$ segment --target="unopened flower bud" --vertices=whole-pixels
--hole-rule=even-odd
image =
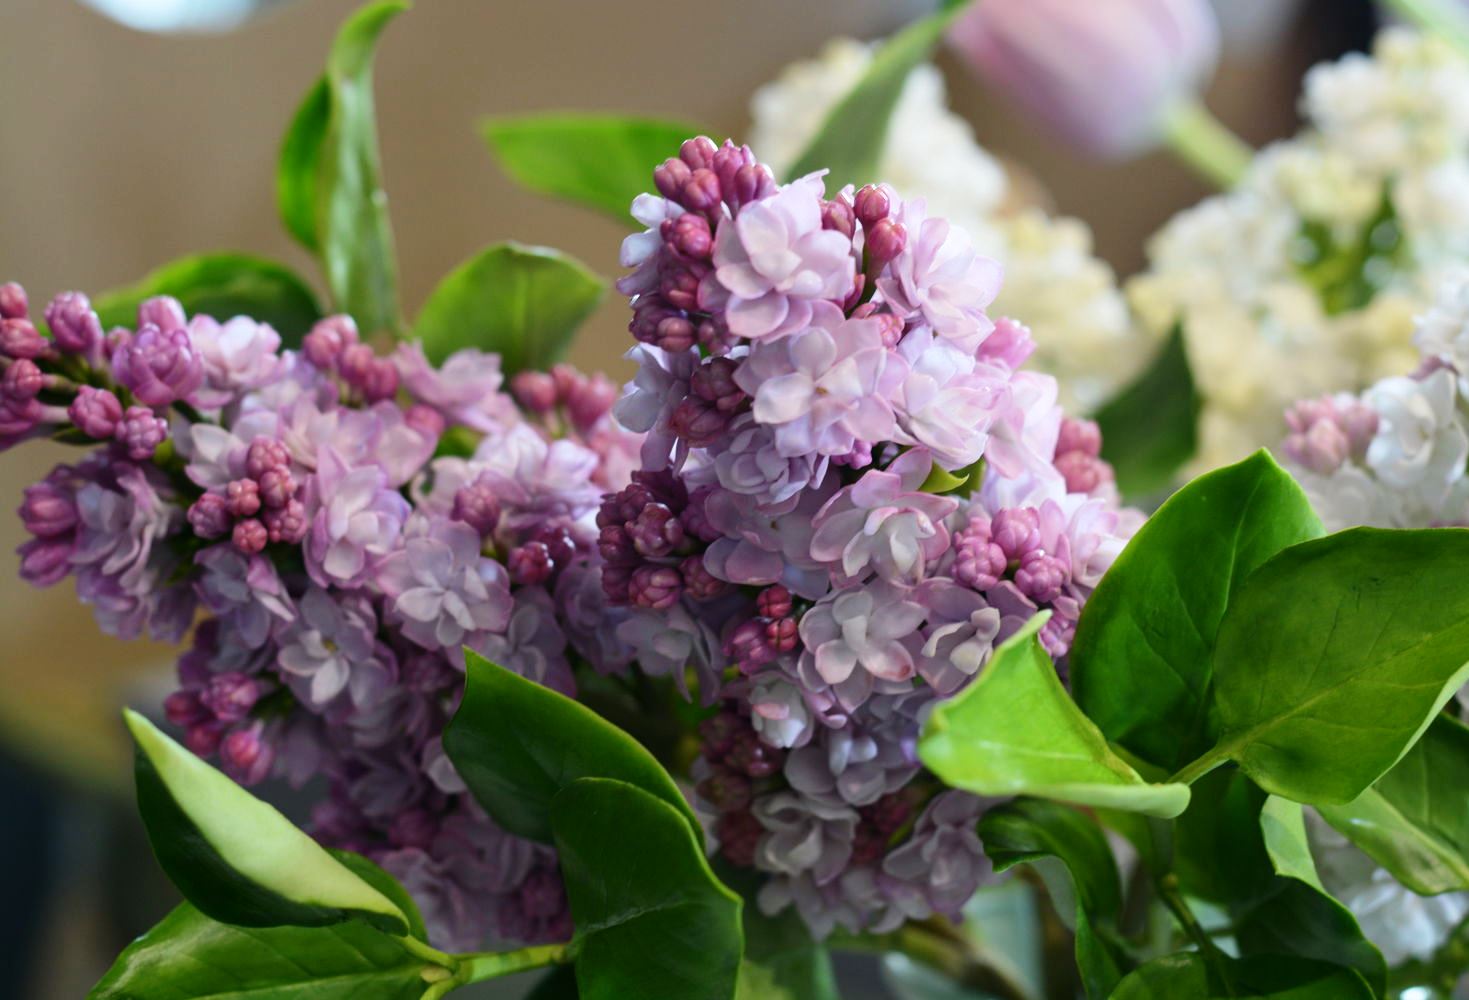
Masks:
[[[451,515],[453,519],[465,522],[483,536],[488,536],[496,530],[501,514],[501,507],[497,498],[488,486],[481,483],[474,483],[459,489],[454,495]]]
[[[887,218],[891,209],[890,198],[884,189],[876,185],[869,184],[860,189],[855,195],[854,206],[855,217],[860,221],[864,228],[868,228]]]
[[[108,440],[114,437],[124,413],[121,403],[111,391],[84,385],[79,388],[76,396],[68,408],[68,417],[86,436],[99,440]]]
[[[88,354],[100,344],[102,337],[100,322],[87,297],[78,291],[58,294],[45,309],[45,318],[57,347],[67,353]]]
[[[513,584],[530,586],[544,584],[551,576],[555,568],[554,562],[547,547],[543,543],[532,541],[512,549],[507,557],[506,566]]]
[[[529,412],[537,414],[546,414],[553,410],[557,401],[557,390],[554,378],[549,373],[536,371],[524,371],[513,376],[510,384],[511,390],[518,402]]]
[[[851,205],[840,197],[822,203],[822,225],[823,229],[839,232],[850,239],[854,235],[856,228],[856,216]]]
[[[258,784],[268,777],[274,760],[274,751],[262,737],[262,727],[260,723],[231,731],[224,739],[219,748],[221,766],[225,773],[241,785],[249,786]]]
[[[261,508],[261,501],[258,482],[252,479],[246,478],[232,481],[227,484],[225,494],[227,508],[231,516],[237,518],[253,517]]]
[[[317,322],[303,340],[302,352],[314,367],[324,371],[332,371],[343,351],[349,346],[358,342],[359,336],[355,322],[348,315],[333,315]]]
[[[232,523],[226,499],[218,493],[205,493],[188,508],[187,518],[196,535],[205,539],[214,539],[222,537],[230,532]]]
[[[676,201],[692,174],[688,165],[676,158],[670,158],[654,170],[654,184],[665,198]]]
[[[246,555],[252,555],[262,552],[269,540],[269,531],[262,521],[254,518],[250,518],[236,522],[231,537],[232,543],[237,550]]]
[[[23,319],[27,317],[29,309],[27,294],[22,286],[13,282],[8,282],[0,285],[0,319]]]
[[[297,499],[292,498],[280,507],[267,509],[260,517],[267,530],[269,542],[275,544],[297,544],[304,539],[308,527],[304,505]]]
[[[869,272],[875,274],[901,254],[906,245],[907,233],[903,224],[884,219],[868,228],[865,247],[866,263]]]
[[[200,702],[210,710],[219,721],[228,724],[244,721],[262,694],[261,684],[253,677],[238,671],[227,671],[213,676],[200,695]]]
[[[29,320],[23,317],[8,317],[0,320],[0,355],[15,359],[34,359],[41,356],[47,350],[47,341]]]
[[[710,137],[700,135],[684,141],[681,145],[679,155],[680,159],[692,169],[710,168],[713,164],[715,156],[719,148]]]
[[[11,363],[0,380],[0,395],[16,401],[27,401],[35,398],[44,386],[45,377],[40,368],[30,359],[18,358]]]
[[[138,328],[152,324],[165,332],[184,328],[187,324],[187,315],[178,300],[168,296],[159,296],[145,300],[138,307]]]
[[[634,606],[656,610],[668,608],[678,601],[683,589],[682,577],[674,567],[648,565],[634,570],[629,581],[629,603]]]
[[[168,422],[146,407],[133,405],[127,408],[116,430],[116,438],[133,461],[144,461],[152,458],[158,447],[168,437]]]
[[[40,537],[55,537],[69,533],[78,524],[78,514],[73,494],[49,479],[31,485],[25,488],[19,513],[24,527],[30,534]]]
[[[278,439],[262,436],[256,436],[248,447],[246,458],[246,472],[249,477],[259,481],[270,469],[289,469],[291,462],[291,455],[286,445]]]
[[[297,485],[288,468],[275,467],[266,470],[258,481],[258,493],[260,501],[268,508],[280,508],[296,495]]]

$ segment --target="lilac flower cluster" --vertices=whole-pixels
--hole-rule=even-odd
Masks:
[[[818,173],[780,187],[747,148],[697,138],[654,172],[657,193],[638,197],[633,214],[649,228],[623,243],[638,373],[614,411],[628,429],[643,433],[642,467],[629,486],[603,499],[597,518],[605,600],[623,613],[615,631],[645,672],[698,683],[702,701],[716,710],[704,726],[695,777],[712,838],[728,860],[766,874],[759,904],[771,912],[794,906],[815,932],[888,930],[909,919],[958,912],[988,869],[973,830],[980,800],[942,787],[922,771],[914,749],[925,712],[977,675],[996,645],[1042,608],[1053,612],[1042,639],[1062,670],[1081,605],[1141,518],[1119,508],[1096,425],[1063,417],[1053,379],[1020,368],[1033,348],[1025,326],[985,314],[1001,283],[1000,266],[976,254],[964,233],[883,185],[828,193]]]
[[[94,446],[26,490],[20,513],[32,537],[21,549],[21,575],[39,586],[74,577],[79,596],[111,635],[181,640],[198,620],[165,711],[193,749],[246,785],[277,775],[298,783],[322,774],[330,790],[314,813],[313,833],[325,842],[366,853],[401,878],[422,904],[438,942],[469,949],[490,938],[532,941],[567,938],[571,923],[552,850],[503,833],[474,803],[443,752],[440,735],[461,693],[464,646],[554,689],[574,693],[573,662],[607,670],[626,666],[627,652],[606,632],[595,520],[601,493],[627,484],[639,443],[610,418],[615,387],[567,368],[517,375],[505,390],[497,356],[465,349],[436,368],[412,342],[381,356],[343,316],[322,320],[293,352],[269,326],[244,318],[187,317],[177,302],[163,297],[142,303],[136,328],[104,332],[85,295],[61,294],[44,311],[48,337],[31,320],[24,291],[0,285],[0,448],[38,436]]]

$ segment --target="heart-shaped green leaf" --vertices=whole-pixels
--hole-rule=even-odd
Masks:
[[[1202,763],[1231,757],[1265,790],[1302,803],[1346,803],[1354,799],[1399,761],[1469,675],[1469,578],[1462,570],[1469,561],[1469,531],[1458,529],[1399,531],[1359,528],[1290,547],[1261,566],[1239,587],[1220,626],[1215,659],[1215,699],[1223,735]]]
[[[684,814],[662,799],[624,781],[582,777],[567,784],[555,797],[550,816],[576,934],[572,945],[581,1000],[729,1000],[734,995],[742,953],[741,898],[718,882],[705,858],[699,833],[690,827]]]
[[[104,328],[136,325],[138,305],[153,296],[167,295],[178,299],[189,315],[204,314],[222,321],[244,315],[275,328],[287,346],[295,346],[322,314],[311,289],[287,267],[263,258],[241,253],[216,253],[181,258],[152,271],[135,284],[98,295],[93,305]]]
[[[528,189],[588,206],[629,224],[632,199],[652,189],[652,171],[666,159],[678,155],[682,142],[705,131],[685,123],[603,114],[572,112],[492,118],[482,124],[483,135],[499,164],[510,177]]]
[[[847,184],[861,185],[882,180],[879,174],[880,157],[887,139],[890,120],[911,70],[925,60],[964,5],[960,3],[910,24],[881,45],[861,79],[828,114],[821,127],[786,173],[789,178],[797,178],[818,170],[828,169],[827,188],[832,192]]]
[[[1127,498],[1141,498],[1164,491],[1174,482],[1180,468],[1192,457],[1197,447],[1197,424],[1201,404],[1189,366],[1181,322],[1176,325],[1150,365],[1137,379],[1099,409],[1094,417],[1102,432],[1103,456],[1113,467],[1119,487]]]
[[[558,793],[575,779],[587,777],[615,778],[653,794],[681,815],[691,830],[699,831],[698,821],[669,775],[651,754],[628,735],[577,702],[488,661],[471,650],[466,650],[466,686],[461,705],[443,735],[444,749],[477,800],[508,832],[544,842],[552,838],[551,806]]]
[[[918,752],[925,765],[949,785],[983,795],[1026,795],[1172,817],[1185,810],[1190,796],[1186,785],[1149,783],[1113,751],[1095,725],[1073,704],[1036,636],[1049,614],[1042,612],[999,646],[976,680],[952,699],[938,703],[924,727]]]
[[[1263,450],[1245,461],[1198,477],[1169,499],[1141,528],[1103,578],[1083,610],[1069,659],[1073,691],[1078,704],[1110,740],[1169,772],[1209,747],[1208,710],[1214,648],[1227,606],[1249,573],[1285,547],[1321,535],[1322,527],[1300,487]]]
[[[359,9],[343,24],[332,47],[324,76],[306,94],[283,141],[277,172],[277,200],[282,220],[290,233],[320,257],[335,307],[350,313],[365,332],[397,331],[400,325],[397,268],[386,198],[382,183],[371,74],[377,41],[386,24],[409,6],[406,0],[382,0]]]
[[[552,249],[505,243],[488,248],[450,273],[430,295],[414,326],[429,359],[438,364],[457,350],[471,347],[500,354],[503,371],[509,374],[528,369],[546,369],[561,357],[580,324],[592,313],[605,290],[605,283],[576,260]]]
[[[166,736],[142,716],[128,710],[124,716],[136,742],[136,778],[139,809],[159,864],[185,897],[205,914],[221,922],[252,927],[288,925],[321,926],[358,917],[393,934],[408,934],[412,921],[387,896],[349,869],[275,810]]]
[[[1324,819],[1416,893],[1427,895],[1469,889],[1469,751],[1469,727],[1442,714],[1434,720],[1421,740],[1388,772],[1350,804],[1318,806]]]
[[[1218,970],[1211,970],[1199,952],[1185,952],[1153,960],[1126,977],[1112,995],[1111,1000],[1230,1000],[1235,997],[1250,1000],[1373,1000],[1373,994],[1365,981],[1354,971],[1312,961],[1274,956],[1222,961]]]

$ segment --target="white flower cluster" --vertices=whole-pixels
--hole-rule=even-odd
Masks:
[[[1156,336],[1181,321],[1195,378],[1205,399],[1195,472],[1234,461],[1281,436],[1280,412],[1293,400],[1345,387],[1355,389],[1411,367],[1413,316],[1424,308],[1449,263],[1469,257],[1469,62],[1441,41],[1398,28],[1380,33],[1371,56],[1357,54],[1314,68],[1306,77],[1302,107],[1308,127],[1261,152],[1236,188],[1179,214],[1154,237],[1149,247],[1150,270],[1128,282],[1128,295],[1138,320]]]
[[[970,234],[980,254],[1002,261],[1006,279],[991,314],[1024,317],[1038,346],[1030,366],[1056,376],[1062,388],[1062,404],[1072,412],[1091,412],[1135,376],[1151,352],[1148,344],[1137,342],[1112,269],[1092,253],[1090,230],[1080,220],[1054,217],[1020,204],[1001,164],[978,144],[968,123],[948,108],[943,77],[934,65],[921,65],[910,75],[890,122],[878,172],[901,196],[926,199],[929,215],[946,218]],[[833,107],[856,84],[871,63],[873,47],[847,38],[830,41],[815,60],[795,63],[753,95],[750,143],[779,172],[791,167]]]

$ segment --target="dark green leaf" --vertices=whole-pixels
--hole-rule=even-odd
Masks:
[[[1121,978],[1126,958],[1109,939],[1121,912],[1121,891],[1116,864],[1105,836],[1095,822],[1074,809],[1037,799],[1022,799],[988,810],[977,828],[986,852],[998,873],[1025,862],[1033,865],[1043,878],[1058,913],[1074,923],[1076,959],[1088,997],[1097,1000],[1107,997]]]
[[[473,795],[501,826],[517,835],[548,842],[552,837],[551,808],[556,795],[573,780],[586,777],[616,778],[657,796],[682,816],[692,831],[700,830],[697,819],[667,772],[640,744],[581,704],[492,663],[472,651],[466,650],[466,689],[460,706],[443,735],[444,748]]]
[[[754,871],[716,862],[715,874],[723,884],[740,895],[744,902],[742,907],[745,962],[741,966],[740,984],[745,993],[736,996],[758,996],[765,1000],[838,1000],[837,986],[830,956],[822,944],[813,940],[805,924],[792,907],[775,916],[766,916],[754,900],[764,880]]]
[[[366,857],[350,851],[328,848],[328,853],[370,886],[376,889],[392,902],[406,919],[410,935],[427,943],[428,937],[425,922],[416,903],[404,887],[391,875]]]
[[[1156,959],[1142,966],[1124,979],[1112,996],[1112,1000],[1228,1000],[1234,998],[1265,1000],[1372,1000],[1373,994],[1361,977],[1351,970],[1311,961],[1274,956],[1223,962],[1221,970],[1211,970],[1198,952],[1187,952]]]
[[[560,965],[552,969],[540,978],[525,1000],[577,1000],[578,994],[574,967],[567,965]]]
[[[138,305],[153,296],[167,295],[178,299],[187,313],[209,315],[221,321],[243,315],[272,326],[280,333],[286,346],[295,346],[322,314],[311,289],[287,267],[263,258],[238,253],[218,253],[183,258],[152,271],[135,284],[99,295],[93,304],[104,328],[136,326]]]
[[[256,927],[285,925],[320,926],[359,917],[396,934],[406,932],[411,922],[389,898],[336,859],[274,809],[177,744],[136,712],[127,711],[124,716],[137,744],[136,767],[138,806],[154,851],[162,868],[185,897],[208,916],[232,924]]]
[[[1193,456],[1197,446],[1197,424],[1201,403],[1189,366],[1182,325],[1178,323],[1149,367],[1135,381],[1101,407],[1094,417],[1102,432],[1103,457],[1113,465],[1119,487],[1127,498],[1142,498],[1166,490],[1174,481],[1179,469]]]
[[[322,75],[304,97],[282,142],[276,177],[278,210],[283,224],[289,233],[309,251],[320,251],[317,193],[319,168],[322,161],[322,148],[330,122],[332,106],[331,90],[327,77]]]
[[[309,997],[313,1000],[419,1000],[431,980],[447,975],[447,970],[407,953],[393,938],[359,922],[350,922],[328,927],[241,928],[215,922],[185,902],[125,950],[89,995],[90,1000],[284,1000]]]
[[[551,249],[508,243],[490,247],[453,271],[436,287],[420,313],[414,328],[430,361],[438,364],[455,351],[471,347],[500,354],[504,371],[509,375],[525,369],[545,369],[559,359],[582,322],[593,312],[605,289],[605,283],[576,260]]]
[[[742,947],[740,898],[717,881],[705,858],[700,834],[688,824],[686,815],[663,800],[631,784],[600,778],[581,778],[566,784],[553,801],[551,820],[575,928],[574,946],[578,989],[583,1000],[728,1000],[735,992]]]
[[[1414,747],[1373,786],[1346,805],[1322,805],[1319,812],[1329,823],[1413,891],[1425,895],[1469,889],[1469,751],[1469,727],[1441,714]]]
[[[1469,674],[1469,531],[1458,529],[1395,531],[1361,528],[1293,546],[1272,558],[1247,578],[1232,600],[1219,631],[1215,660],[1215,693],[1222,734],[1218,745],[1204,760],[1232,757],[1264,790],[1304,803],[1348,803],[1397,763]]]
[[[682,142],[704,131],[684,123],[602,114],[572,112],[529,115],[487,119],[482,126],[484,136],[503,171],[526,188],[603,211],[625,223],[630,223],[629,209],[634,198],[652,189],[652,173],[665,159],[678,155]]]
[[[1267,796],[1237,769],[1229,768],[1212,772],[1192,784],[1190,806],[1176,823],[1173,841],[1173,869],[1186,895],[1220,904],[1242,903],[1258,899],[1273,887],[1272,868],[1260,834],[1261,810]]]
[[[1185,809],[1189,796],[1186,785],[1149,783],[1112,751],[1098,729],[1072,702],[1035,635],[1048,616],[1042,612],[998,648],[975,682],[951,699],[938,703],[924,727],[918,750],[923,763],[949,785],[983,795],[1031,795],[1089,805],[1131,810],[1164,817],[1176,816]]]
[[[827,168],[827,189],[832,192],[849,183],[858,186],[884,179],[878,176],[879,159],[887,138],[889,122],[910,72],[926,59],[964,5],[959,4],[912,23],[885,42],[875,54],[863,77],[826,116],[820,129],[787,172],[790,179]]]
[[[1283,548],[1321,534],[1321,525],[1300,488],[1263,450],[1243,462],[1198,477],[1173,496],[1145,523],[1098,585],[1083,611],[1069,660],[1075,701],[1109,738],[1149,762],[1171,771],[1211,745],[1207,712],[1214,645],[1227,606],[1249,573]]]

